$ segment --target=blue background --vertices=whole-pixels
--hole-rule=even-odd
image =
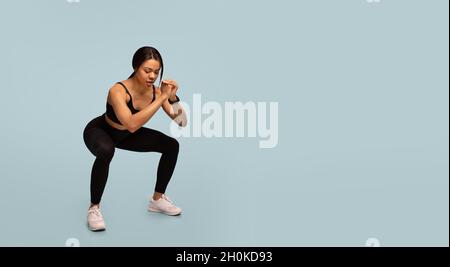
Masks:
[[[199,0],[129,1],[83,0],[73,3],[62,0],[21,1],[0,1],[0,58],[1,88],[0,177],[0,246],[64,246],[67,238],[77,238],[82,246],[364,246],[367,238],[377,238],[383,246],[448,246],[449,228],[449,167],[448,0],[383,0],[373,3],[364,0],[276,1]],[[178,164],[167,193],[185,212],[177,218],[146,212],[146,203],[153,190],[159,154],[118,150],[111,164],[109,179],[101,207],[108,227],[107,232],[91,233],[86,228],[90,173],[94,159],[83,143],[82,132],[88,121],[104,112],[107,90],[116,82],[127,78],[131,71],[131,58],[136,49],[145,45],[157,47],[165,58],[165,77],[176,79],[180,85],[179,96],[189,104],[194,93],[202,94],[202,101],[279,102],[279,143],[274,149],[259,149],[257,138],[182,138]],[[146,126],[169,134],[169,119],[161,110]]]

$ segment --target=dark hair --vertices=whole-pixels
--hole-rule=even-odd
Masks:
[[[160,76],[160,80],[159,82],[160,84],[163,76],[164,65],[163,64],[163,60],[158,50],[152,47],[145,46],[138,49],[135,53],[132,60],[132,64],[134,71],[130,76],[129,78],[135,77],[134,76],[136,71],[146,60],[153,59],[159,61],[161,67]]]

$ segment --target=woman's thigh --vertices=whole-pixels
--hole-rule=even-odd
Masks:
[[[159,131],[143,127],[137,131],[133,133],[122,141],[118,143],[116,147],[121,149],[133,151],[138,152],[158,152],[163,153],[169,151],[178,150],[179,145],[177,140]]]
[[[114,152],[115,145],[113,140],[110,135],[102,126],[101,122],[98,118],[93,120],[88,124],[84,130],[83,135],[84,142],[91,153],[96,156],[102,156],[111,157]]]

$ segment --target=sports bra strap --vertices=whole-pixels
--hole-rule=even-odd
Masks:
[[[121,82],[118,82],[118,84],[119,84],[123,87],[124,87],[126,91],[130,97],[130,99],[132,99],[131,95],[128,90],[126,86]],[[153,90],[153,98],[151,102],[153,102],[155,99],[155,87],[154,85],[152,86]]]
[[[129,92],[127,88],[122,82],[119,82],[117,83],[124,87],[126,91],[130,97],[131,99],[131,94]]]

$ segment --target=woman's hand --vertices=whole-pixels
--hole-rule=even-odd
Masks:
[[[165,80],[163,82],[162,80],[161,87],[161,95],[167,98],[169,98],[172,94],[172,86],[169,82],[168,84]]]
[[[171,101],[175,101],[176,99],[176,94],[179,87],[176,81],[174,80],[163,80],[162,82],[163,86],[165,84],[169,86],[170,86],[171,90],[171,94],[170,92],[169,98]]]

